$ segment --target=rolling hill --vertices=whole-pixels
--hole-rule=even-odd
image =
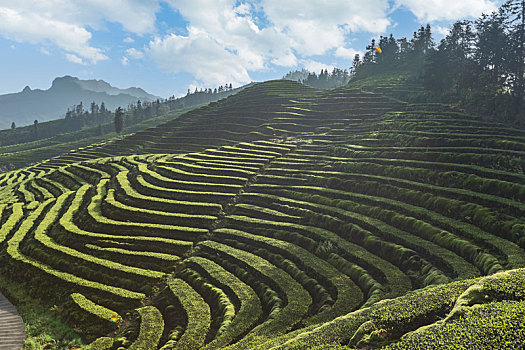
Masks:
[[[418,88],[397,77],[380,81],[363,81],[325,92],[286,80],[258,83],[236,94],[134,134],[71,151],[36,164],[0,175],[0,274],[23,290],[3,286],[3,292],[14,301],[32,298],[53,308],[56,316],[81,335],[92,349],[353,349],[487,348],[521,349],[525,338],[525,203],[524,169],[525,131],[489,121],[443,104],[408,104],[402,98]]]

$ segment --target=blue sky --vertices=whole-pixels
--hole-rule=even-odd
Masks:
[[[410,37],[419,26],[428,23],[432,24],[435,41],[442,39],[449,25],[458,19],[477,17],[483,12],[490,12],[502,4],[502,0],[365,0],[109,0],[0,0],[0,94],[20,91],[28,84],[31,88],[48,89],[56,76],[70,75],[85,79],[102,79],[120,88],[136,86],[163,97],[184,95],[188,88],[203,87],[215,87],[228,83],[238,86],[251,81],[261,81],[279,78],[289,71],[304,68],[315,71],[330,67],[348,68],[355,53],[362,51],[372,38],[393,33],[395,37]]]

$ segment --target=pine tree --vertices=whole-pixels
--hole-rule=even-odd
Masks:
[[[119,134],[122,132],[124,124],[124,114],[123,109],[119,106],[115,112],[114,125],[115,123],[115,131]]]
[[[14,121],[13,121],[11,125],[11,129],[14,130],[16,129],[16,125]]]
[[[355,54],[352,64],[352,66],[350,69],[350,75],[354,76],[361,65],[362,61],[361,63],[360,55],[359,54]]]
[[[488,83],[493,84],[498,84],[502,83],[502,76],[504,72],[505,56],[507,41],[504,24],[504,19],[500,13],[496,12],[490,15],[484,15],[475,22],[476,32],[475,59],[479,66],[480,72],[489,79]]]
[[[365,63],[374,63],[375,61],[376,50],[375,49],[375,39],[372,39],[371,44],[366,47],[366,51],[367,50],[364,56],[363,61]]]
[[[76,107],[76,114],[77,116],[81,116],[83,113],[84,112],[82,100]]]
[[[501,11],[504,17],[507,18],[507,25],[510,32],[510,36],[511,44],[508,46],[513,57],[509,60],[510,64],[510,69],[514,76],[513,82],[514,92],[518,100],[518,110],[521,110],[521,106],[523,105],[524,89],[525,47],[525,0],[509,0],[501,7]]]
[[[38,120],[35,119],[34,122],[34,138],[37,139],[38,139]]]

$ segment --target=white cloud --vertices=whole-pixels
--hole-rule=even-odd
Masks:
[[[71,62],[73,63],[80,64],[84,65],[85,63],[81,58],[73,54],[66,54],[66,59]]]
[[[250,78],[246,69],[239,60],[236,55],[228,51],[221,45],[207,34],[194,28],[190,28],[188,36],[180,36],[173,34],[168,35],[162,38],[157,38],[149,44],[148,53],[153,58],[160,68],[170,72],[190,72],[200,81],[209,86],[214,86],[225,83],[232,83],[236,85],[243,83],[249,82]]]
[[[141,59],[148,55],[163,70],[171,72],[187,72],[194,75],[199,85],[214,86],[230,82],[237,84],[251,81],[249,72],[269,70],[272,66],[296,67],[302,64],[318,71],[332,66],[320,66],[321,56],[328,55],[351,60],[358,51],[349,47],[349,38],[353,33],[364,32],[377,36],[384,33],[394,25],[389,17],[396,7],[402,7],[412,12],[421,21],[453,20],[494,10],[499,0],[466,0],[453,2],[444,0],[369,0],[365,1],[349,0],[172,0],[38,0],[0,0],[0,35],[18,42],[29,42],[49,49],[61,48],[69,61],[84,64],[95,63],[108,58],[105,52],[92,42],[92,30],[105,30],[106,23],[119,23],[127,33],[123,43],[132,44],[137,36],[154,35],[144,49],[128,48],[119,61],[125,66],[133,59]],[[188,22],[187,34],[181,35],[161,32],[162,25],[157,22],[156,14],[161,8],[161,3],[167,4]],[[436,33],[445,34],[445,28],[435,27]]]
[[[323,55],[335,49],[342,58],[350,53],[349,49],[341,49],[344,45],[346,36],[349,32],[366,31],[377,33],[383,32],[391,22],[386,16],[389,8],[388,0],[370,0],[365,3],[345,0],[307,0],[267,0],[239,2],[234,0],[165,0],[174,10],[178,11],[189,23],[187,36],[173,34],[157,38],[149,43],[149,47],[145,50],[162,69],[173,72],[185,71],[194,74],[198,80],[207,79],[208,84],[212,81],[219,84],[230,80],[234,82],[247,82],[251,80],[247,72],[268,70],[271,65],[287,67],[296,67],[303,60],[314,55]],[[258,17],[262,10],[267,18],[263,27]],[[206,62],[194,63],[201,56],[207,57]],[[220,73],[214,74],[214,69]]]
[[[50,51],[43,47],[40,48],[40,52],[41,52],[46,55],[49,56],[51,55]]]
[[[141,51],[137,50],[134,48],[129,48],[131,49],[127,49],[126,52],[130,57],[136,59],[140,59],[144,57],[144,53]]]
[[[441,20],[454,20],[467,17],[477,17],[484,13],[489,13],[497,9],[497,1],[491,0],[464,0],[458,1],[428,0],[424,1],[418,0],[396,0],[396,5],[403,6],[409,10],[422,22],[431,22]]]
[[[248,4],[242,4],[237,7],[234,0],[219,0],[215,1],[197,0],[181,0],[179,1],[168,1],[190,24],[187,29],[189,34],[185,36],[172,34],[157,38],[149,43],[149,47],[145,50],[162,69],[173,72],[185,71],[193,74],[199,80],[207,85],[217,85],[229,82],[239,84],[251,81],[248,71],[259,71],[269,69],[269,63],[286,66],[296,66],[297,60],[290,45],[291,41],[287,36],[271,27],[267,28],[258,28],[253,17],[253,6]]]
[[[149,0],[145,1],[141,0],[88,0],[77,3],[75,7],[79,10],[78,17],[83,17],[86,24],[99,27],[103,26],[103,20],[107,20],[113,22],[120,23],[126,31],[141,35],[154,32],[155,28],[156,17],[155,13],[159,10],[159,4],[157,0]]]
[[[50,42],[78,57],[89,60],[94,63],[107,58],[100,49],[92,47],[88,43],[91,38],[91,33],[85,29],[77,25],[59,21],[36,12],[21,12],[15,9],[4,7],[0,7],[0,32],[8,38],[19,42],[42,43],[46,43]]]
[[[335,52],[335,56],[338,57],[346,59],[352,59],[354,58],[356,54],[358,54],[362,57],[364,53],[361,51],[356,50],[351,48],[338,47]]]
[[[250,70],[259,70],[266,69],[268,60],[291,55],[291,40],[285,35],[272,27],[266,28],[260,28],[255,23],[252,12],[254,8],[250,5],[240,5],[236,7],[236,0],[172,0],[168,2],[190,22],[190,27],[207,34],[227,51],[235,54],[244,67]]]
[[[241,4],[240,4],[234,9],[235,13],[239,14],[240,15],[249,15],[252,10],[251,4],[243,3]]]
[[[311,72],[316,72],[314,73],[319,74],[321,70],[323,70],[327,69],[329,72],[333,70],[334,66],[332,65],[328,65],[321,62],[319,62],[312,60],[304,60],[303,62],[302,60],[303,67],[307,70]]]
[[[435,32],[443,36],[447,36],[449,34],[450,30],[450,28],[446,27],[439,26],[435,26],[433,29]]]
[[[389,5],[387,0],[350,1],[346,0],[333,0],[329,1],[319,0],[289,0],[285,1],[279,0],[262,0],[262,6],[268,19],[275,27],[279,31],[286,34],[293,42],[292,47],[299,53],[306,56],[325,54],[329,50],[343,46],[346,33],[362,31],[380,33],[385,31],[390,22],[386,15]]]
[[[155,32],[156,13],[160,7],[159,0],[144,1],[140,0],[87,0],[83,1],[63,0],[15,0],[0,0],[0,35],[15,41],[36,44],[54,44],[67,52],[69,58],[73,55],[81,59],[85,63],[95,63],[108,58],[100,48],[93,47],[89,43],[92,37],[91,28],[104,31],[106,22],[120,23],[126,31],[140,35]]]
[[[296,55],[291,52],[289,54],[271,60],[271,63],[278,66],[289,67],[293,67],[298,65],[298,60],[296,56]]]

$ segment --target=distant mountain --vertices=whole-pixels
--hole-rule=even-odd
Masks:
[[[117,88],[102,80],[82,80],[69,76],[55,78],[49,90],[32,89],[27,85],[21,92],[4,95],[0,95],[0,129],[9,128],[13,121],[19,126],[31,124],[35,119],[40,122],[59,118],[64,116],[67,109],[82,102],[87,110],[93,101],[100,105],[103,101],[108,109],[113,110],[119,106],[126,107],[131,103],[135,103],[139,100],[144,101],[152,101],[161,97],[151,95],[142,89],[134,87],[123,89]]]

